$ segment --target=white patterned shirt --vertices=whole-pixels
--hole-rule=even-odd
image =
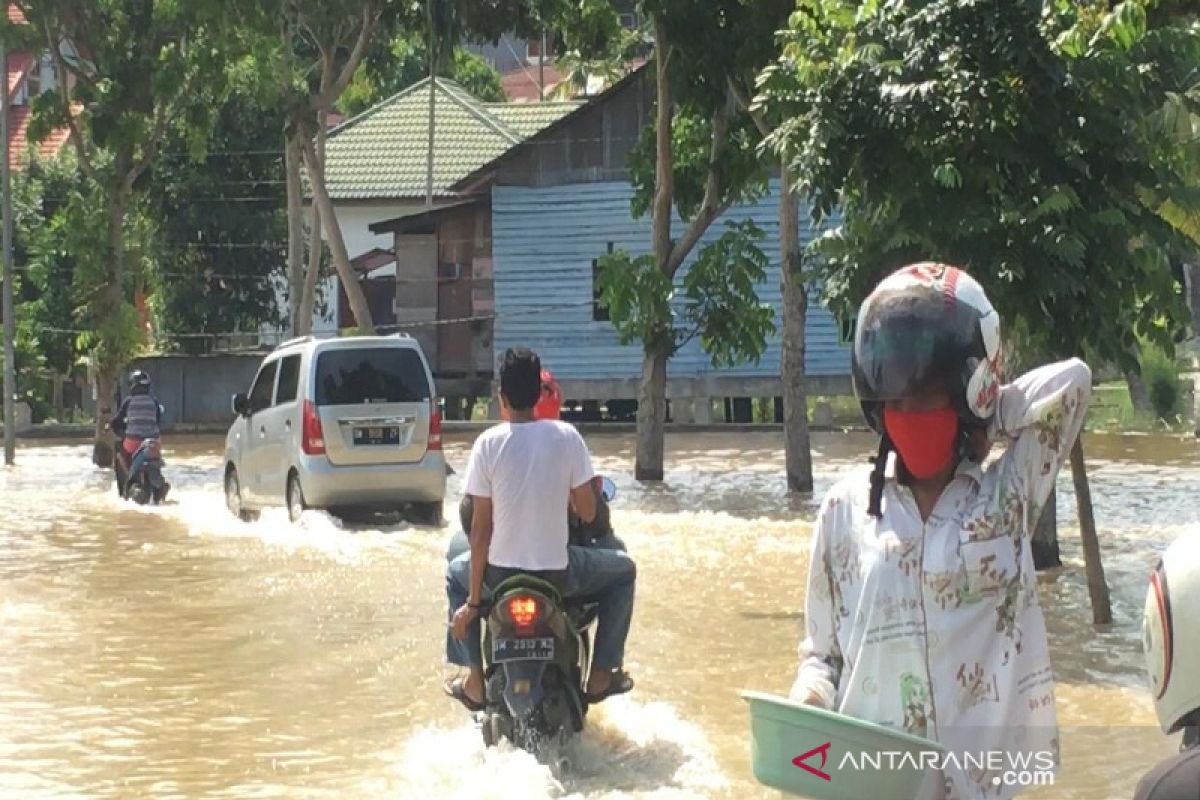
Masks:
[[[959,755],[944,771],[940,789],[947,798],[1008,798],[1020,787],[1006,785],[999,772],[978,768],[987,752],[1052,754],[1052,764],[1058,764],[1058,737],[1049,649],[1029,541],[1062,464],[1082,426],[1091,391],[1091,372],[1084,362],[1074,359],[1036,369],[1001,389],[989,439],[1009,439],[1006,451],[985,469],[964,459],[927,520],[923,522],[911,491],[898,483],[889,465],[880,520],[868,516],[869,469],[837,483],[823,501],[814,526],[800,667],[791,695],[801,700],[812,691],[828,709],[928,738]],[[1051,757],[1045,755],[1028,769],[1041,769]]]

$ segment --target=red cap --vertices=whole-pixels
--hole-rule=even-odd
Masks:
[[[534,419],[538,420],[549,419],[560,419],[560,415],[562,403],[562,395],[560,387],[549,370],[543,369],[541,373],[541,395],[534,407]],[[505,421],[509,421],[510,417],[505,407],[501,406],[501,418]]]

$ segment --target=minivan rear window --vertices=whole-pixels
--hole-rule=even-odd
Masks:
[[[317,360],[315,393],[317,406],[428,401],[431,395],[423,362],[415,350],[398,347],[378,347],[374,348],[328,350],[320,353]]]

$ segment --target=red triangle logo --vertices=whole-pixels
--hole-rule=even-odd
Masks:
[[[804,762],[811,757],[819,753],[821,758],[820,768],[823,768],[827,762],[828,751],[831,746],[831,742],[827,742],[811,750],[796,757],[791,761],[794,765],[811,773],[827,781],[831,781],[831,776],[821,769],[812,766]]]

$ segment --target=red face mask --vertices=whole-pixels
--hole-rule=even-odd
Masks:
[[[958,426],[957,414],[950,406],[927,411],[900,411],[884,407],[884,423],[887,433],[909,473],[917,479],[926,479],[935,475],[949,463],[953,455]]]

